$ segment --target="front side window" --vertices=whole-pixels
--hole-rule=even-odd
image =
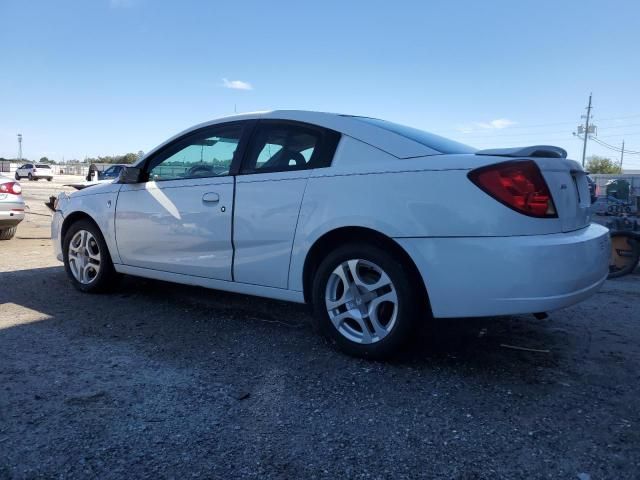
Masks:
[[[207,130],[189,137],[169,151],[168,155],[150,163],[149,180],[160,181],[221,176],[227,176],[242,134],[242,125],[236,124]]]
[[[288,123],[272,123],[266,122],[258,125],[252,139],[246,162],[242,169],[242,173],[257,173],[296,170],[326,166],[330,163],[332,157],[339,138],[339,134],[301,125]]]

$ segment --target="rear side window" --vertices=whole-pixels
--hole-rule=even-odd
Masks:
[[[246,161],[242,169],[242,173],[258,173],[296,170],[325,167],[330,165],[339,137],[339,133],[320,128],[291,122],[267,121],[260,121],[257,126],[252,137]]]
[[[464,144],[418,129],[378,119],[366,117],[351,117],[357,120],[371,124],[402,136],[444,154],[460,154],[475,153],[476,149]]]

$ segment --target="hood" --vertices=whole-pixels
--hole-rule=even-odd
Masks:
[[[110,193],[117,192],[121,188],[121,184],[117,183],[113,183],[113,180],[108,182],[100,183],[94,183],[86,186],[80,190],[77,191],[70,194],[70,197],[74,198],[92,195]]]

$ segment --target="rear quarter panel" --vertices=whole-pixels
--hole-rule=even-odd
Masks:
[[[331,167],[314,171],[309,180],[302,205],[292,252],[289,288],[302,291],[302,272],[306,254],[317,239],[329,231],[342,227],[356,226],[374,229],[392,238],[505,236],[556,233],[561,231],[560,219],[538,219],[519,214],[498,202],[476,187],[467,177],[468,170],[505,159],[472,155],[441,155],[408,159],[398,159],[354,139],[347,137],[342,139]]]

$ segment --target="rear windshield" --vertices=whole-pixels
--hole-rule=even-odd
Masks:
[[[38,164],[37,166],[36,164],[36,168],[39,168],[50,169],[49,165],[42,164]]]
[[[444,154],[458,154],[475,153],[476,149],[464,144],[418,129],[378,119],[366,117],[352,117],[358,120],[377,126],[402,136]]]

